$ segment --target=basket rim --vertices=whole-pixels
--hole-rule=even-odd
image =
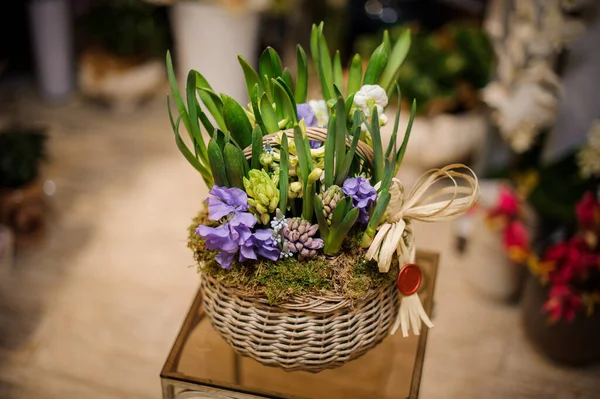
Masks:
[[[388,284],[383,284],[375,288],[370,289],[365,295],[357,299],[352,299],[337,295],[313,295],[293,296],[284,302],[275,304],[270,303],[264,295],[250,295],[243,293],[238,289],[234,287],[228,287],[220,283],[218,279],[207,273],[201,272],[199,274],[200,278],[215,286],[228,297],[237,300],[253,303],[262,307],[271,307],[275,309],[279,308],[288,311],[309,311],[315,313],[328,313],[337,310],[348,308],[352,308],[357,304],[371,299],[378,295],[381,291],[390,289],[390,287],[397,284],[393,281]]]

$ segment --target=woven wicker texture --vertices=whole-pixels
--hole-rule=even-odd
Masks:
[[[307,127],[306,132],[308,139],[316,141],[325,142],[327,135],[327,129],[323,128]],[[366,143],[362,141],[359,141],[357,147],[356,152],[371,164],[373,163],[374,155],[372,148]],[[266,144],[277,144],[278,134],[280,133],[271,133],[263,137],[263,142]],[[252,149],[251,146],[244,148],[244,155],[250,160],[252,153]],[[288,138],[293,140],[294,134],[293,128],[284,131]],[[346,144],[347,148],[351,146],[350,140],[346,139]]]
[[[201,285],[203,290],[205,311],[217,331],[239,354],[252,358],[265,365],[280,367],[288,371],[295,370],[315,372],[338,367],[349,361],[362,355],[382,341],[388,334],[396,318],[399,306],[398,292],[394,284],[373,291],[366,295],[364,299],[352,303],[340,297],[304,297],[282,305],[269,305],[264,299],[243,297],[234,290],[225,287],[208,275],[201,274]]]

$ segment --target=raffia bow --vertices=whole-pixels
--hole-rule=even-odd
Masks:
[[[379,272],[388,272],[394,255],[397,254],[400,264],[415,263],[415,251],[414,238],[410,226],[410,221],[415,220],[426,222],[448,221],[464,214],[475,204],[479,197],[479,187],[477,178],[474,172],[464,164],[452,164],[440,169],[432,169],[426,172],[419,178],[410,192],[405,196],[402,184],[398,179],[394,178],[389,189],[391,199],[386,211],[387,215],[385,223],[378,227],[378,231],[366,254],[367,261],[372,259],[378,261]],[[417,293],[403,297],[399,314],[391,333],[393,335],[401,324],[403,336],[408,336],[408,328],[411,324],[413,332],[418,336],[420,329],[420,319],[429,327],[433,326],[422,306]],[[450,183],[450,186],[441,187],[439,182]],[[465,169],[468,173],[460,171]]]

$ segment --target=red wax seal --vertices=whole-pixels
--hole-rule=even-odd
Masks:
[[[422,274],[420,268],[415,264],[406,264],[401,270],[398,277],[397,283],[397,287],[402,294],[406,296],[414,294],[419,288],[421,284],[422,278]]]

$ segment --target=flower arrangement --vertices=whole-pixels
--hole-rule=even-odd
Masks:
[[[178,114],[169,113],[177,145],[185,157],[199,172],[210,190],[205,209],[195,220],[190,229],[190,245],[198,262],[207,299],[207,311],[220,332],[241,352],[246,344],[254,349],[243,353],[256,357],[262,347],[252,335],[242,345],[239,334],[232,334],[231,323],[243,316],[222,317],[222,312],[240,312],[238,305],[223,305],[225,294],[215,294],[220,290],[232,290],[228,295],[254,301],[251,310],[261,302],[267,315],[276,308],[279,316],[270,315],[264,323],[274,323],[281,315],[282,309],[303,309],[316,320],[323,320],[324,311],[334,324],[344,317],[329,307],[321,308],[323,303],[336,303],[333,309],[353,309],[352,303],[361,303],[365,306],[381,306],[381,312],[392,312],[396,320],[367,323],[362,328],[379,330],[359,333],[374,337],[401,328],[405,337],[410,327],[418,335],[421,324],[432,325],[417,296],[422,274],[416,264],[411,220],[438,221],[461,215],[473,205],[478,195],[477,179],[467,167],[453,165],[426,173],[412,190],[406,194],[396,175],[406,151],[416,107],[413,101],[411,118],[401,143],[397,145],[399,110],[396,114],[393,133],[388,144],[382,142],[380,127],[388,121],[383,112],[388,102],[387,91],[395,86],[394,80],[408,45],[409,35],[392,46],[385,34],[382,44],[373,52],[364,71],[360,60],[352,62],[347,80],[343,80],[339,51],[331,58],[321,25],[313,26],[310,43],[312,59],[320,82],[323,98],[308,101],[307,93],[309,75],[307,56],[301,45],[297,47],[297,71],[295,79],[288,68],[284,68],[276,51],[269,47],[261,54],[258,72],[241,57],[237,57],[246,78],[249,101],[246,108],[225,94],[217,95],[200,72],[192,70],[188,75],[184,100],[178,88],[169,53],[167,57],[167,69]],[[264,353],[263,363],[291,367],[289,357],[304,350],[304,346],[279,353],[285,360],[272,361],[273,352]],[[395,282],[403,296],[399,312],[389,305],[397,293],[388,290]],[[331,367],[341,361],[338,355],[325,348],[320,356],[337,359],[322,361]],[[185,126],[192,146],[187,145],[179,133],[181,121]],[[440,179],[453,185],[432,193],[431,189]],[[372,303],[366,301],[374,292],[386,298]],[[335,329],[320,326],[322,334],[332,333]],[[356,348],[344,361],[363,353]],[[201,125],[210,137],[207,144],[201,130]],[[288,345],[300,345],[302,340],[290,340]],[[373,339],[364,341],[364,345],[375,345]]]

